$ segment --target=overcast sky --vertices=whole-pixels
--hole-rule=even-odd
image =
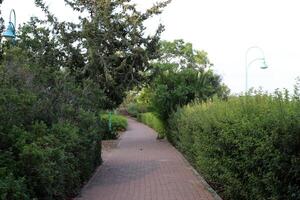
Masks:
[[[265,70],[260,69],[260,62],[252,63],[248,70],[249,74],[248,86],[257,88],[262,86],[264,90],[273,91],[277,88],[287,88],[292,91],[295,82],[295,78],[300,75],[300,0],[190,0],[173,0],[162,15],[148,22],[149,32],[155,28],[159,20],[167,27],[161,38],[166,40],[181,39],[193,43],[194,47],[208,52],[209,58],[214,64],[214,70],[222,76],[224,81],[235,94],[244,91],[245,87],[245,54],[247,49],[252,46],[258,46],[264,51],[266,60],[269,68]],[[33,0],[5,0],[1,8],[4,19],[8,22],[9,12],[12,7],[16,10],[18,24],[27,21],[30,17],[35,15],[39,16],[41,13],[34,5]],[[58,16],[60,20],[75,20],[72,11],[64,6],[63,0],[46,0],[53,12]],[[153,0],[135,0],[139,5],[139,9],[144,9],[152,5]],[[260,51],[254,49],[247,55],[250,61],[261,56]]]

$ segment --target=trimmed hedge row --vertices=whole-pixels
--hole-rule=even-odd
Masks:
[[[170,124],[171,132],[167,135],[169,139],[177,148],[183,152],[190,161],[197,169],[210,183],[224,199],[240,200],[267,199],[286,199],[293,200],[300,199],[300,103],[299,98],[292,99],[277,92],[276,96],[262,95],[262,94],[245,98],[246,97],[234,97],[225,102],[217,101],[204,104],[193,104],[186,106],[174,113],[170,120]]]
[[[160,139],[165,137],[166,133],[166,129],[164,123],[153,113],[147,112],[149,113],[142,113],[138,115],[138,121],[139,121],[147,125],[155,130],[158,134],[158,138]]]
[[[118,131],[123,131],[127,129],[128,123],[126,117],[120,115],[112,114],[111,119],[111,130],[109,130],[109,114],[100,114],[100,121],[103,133],[103,139],[105,140],[112,139],[116,139],[118,136]]]

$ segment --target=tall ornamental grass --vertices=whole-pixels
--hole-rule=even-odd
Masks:
[[[300,104],[299,95],[290,98],[288,94],[277,92],[273,95],[259,94],[246,97],[232,97],[227,102],[219,101],[209,102],[204,104],[196,103],[184,107],[172,115],[170,122],[171,131],[168,135],[169,140],[186,155],[186,156],[196,168],[210,183],[224,199],[240,200],[267,199],[300,199]]]

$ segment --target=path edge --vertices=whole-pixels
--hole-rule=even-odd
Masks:
[[[223,200],[218,194],[207,182],[201,175],[192,165],[184,155],[182,152],[181,152],[174,146],[169,142],[167,138],[163,138],[165,139],[156,139],[159,141],[163,141],[167,143],[178,153],[184,162],[187,167],[193,172],[196,177],[204,186],[207,191],[211,193],[214,199],[215,200]],[[131,119],[148,127],[154,131],[157,135],[157,133],[154,129],[150,127],[146,124],[143,123],[139,121],[135,118],[130,117]]]
[[[189,169],[194,173],[197,178],[204,186],[207,190],[209,192],[213,195],[214,200],[223,200],[218,194],[207,182],[201,175],[190,163],[184,155],[177,149],[167,140],[166,140],[179,154]]]
[[[159,141],[164,141],[168,143],[180,156],[188,168],[191,169],[191,170],[199,181],[203,184],[206,190],[211,193],[214,199],[215,200],[223,200],[218,194],[207,182],[201,175],[192,165],[184,155],[182,152],[181,152],[174,146],[168,141],[169,140],[165,138],[163,139],[156,139]],[[129,118],[148,127],[154,131],[157,135],[157,133],[154,129],[150,127],[146,124],[143,123],[139,121],[136,118],[130,117]]]
[[[105,161],[105,160],[102,159],[102,163],[97,167],[89,179],[83,186],[84,187],[81,187],[80,191],[75,198],[72,199],[75,200],[80,200],[83,198],[81,198],[83,193],[86,188],[88,188],[91,183],[96,177],[99,172],[100,172],[104,165]],[[121,139],[123,135],[122,135],[117,139],[117,143],[116,148],[120,148],[119,147],[121,140]],[[112,152],[110,152],[107,157],[108,158],[109,158]],[[125,130],[124,133],[126,132]]]

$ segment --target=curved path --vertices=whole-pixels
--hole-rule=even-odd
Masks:
[[[162,141],[156,140],[156,133],[148,127],[132,119],[128,119],[129,124],[128,129],[122,136],[118,148],[114,150],[107,156],[105,161],[82,191],[80,196],[76,199],[81,200],[211,200],[220,198],[213,193],[203,179],[194,172],[192,167],[188,164],[179,152],[166,141]]]

